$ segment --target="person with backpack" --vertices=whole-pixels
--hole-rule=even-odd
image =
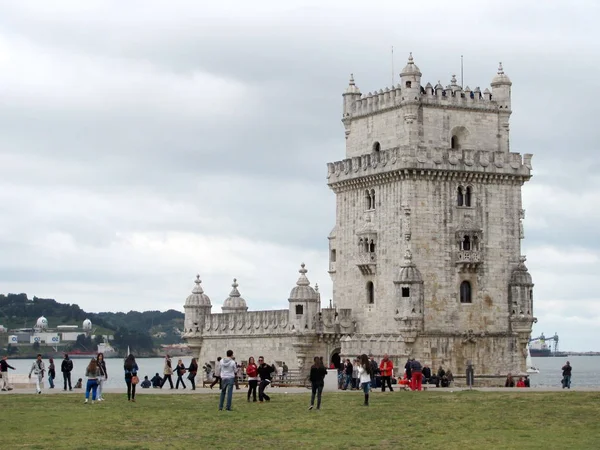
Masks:
[[[312,410],[314,406],[315,394],[317,397],[317,410],[320,410],[321,404],[322,393],[324,385],[324,379],[327,374],[327,371],[324,366],[320,358],[315,356],[314,359],[314,363],[311,367],[309,377],[311,384],[312,391],[311,396],[311,401],[310,405],[308,409]]]
[[[69,359],[68,354],[64,354],[64,358],[61,364],[61,370],[63,378],[64,383],[64,387],[63,391],[67,391],[67,383],[68,385],[69,391],[72,391],[71,377],[71,373],[73,369],[73,362]]]
[[[254,357],[250,356],[248,362],[246,369],[246,374],[248,382],[248,386],[247,401],[250,402],[251,393],[253,398],[253,402],[257,402],[257,389],[259,377],[258,376],[258,368],[255,362]]]
[[[38,354],[36,359],[33,363],[29,373],[29,378],[31,378],[32,372],[36,377],[36,393],[41,394],[43,383],[43,379],[45,372],[45,365],[42,359],[42,355]]]
[[[372,376],[373,366],[371,362],[368,358],[366,354],[362,354],[359,361],[358,366],[358,371],[360,387],[363,389],[364,395],[364,401],[363,405],[368,407],[369,403],[369,394],[371,386],[372,380]]]

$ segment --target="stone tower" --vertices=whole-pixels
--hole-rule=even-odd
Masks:
[[[511,82],[501,65],[491,83],[492,91],[459,86],[454,75],[449,85],[420,84],[422,75],[411,54],[401,74],[399,85],[362,95],[352,76],[343,97],[343,122],[346,140],[346,159],[328,164],[328,185],[336,195],[336,224],[329,236],[330,274],[333,281],[333,300],[337,307],[351,309],[357,328],[351,347],[341,343],[341,355],[352,356],[357,349],[378,354],[383,349],[398,361],[410,356],[463,373],[467,361],[472,361],[478,374],[517,373],[525,369],[526,346],[534,320],[532,306],[532,282],[521,254],[522,218],[521,186],[531,178],[531,155],[509,152],[509,121],[511,113]]]

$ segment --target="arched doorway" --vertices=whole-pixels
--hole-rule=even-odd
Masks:
[[[340,356],[341,348],[336,348],[332,353],[330,359],[331,362],[336,369],[339,369],[341,360]]]

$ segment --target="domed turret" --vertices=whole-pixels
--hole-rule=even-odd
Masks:
[[[511,285],[529,286],[533,286],[532,278],[525,264],[526,258],[521,256],[519,264],[513,271],[511,277],[511,282],[510,280]]]
[[[184,306],[194,307],[201,306],[211,306],[211,302],[209,297],[205,294],[201,286],[202,282],[198,274],[195,281],[196,287],[192,290],[192,294],[187,297],[186,301]]]
[[[361,95],[360,89],[356,86],[352,73],[350,76],[349,84],[345,91],[343,95],[344,102],[343,103],[343,117],[350,116],[354,112],[356,100],[360,99]]]
[[[412,260],[412,253],[407,249],[404,256],[404,260],[400,270],[397,282],[406,284],[415,283],[421,283],[423,282],[421,274]]]
[[[303,262],[299,271],[300,275],[297,282],[295,287],[291,290],[289,298],[289,302],[300,301],[304,302],[309,301],[315,302],[318,301],[318,296],[315,290],[310,286],[310,282],[306,276],[307,270]]]
[[[509,77],[505,74],[503,69],[502,62],[500,62],[497,74],[493,79],[491,83],[492,88],[498,86],[505,85],[510,86],[513,84],[512,83]]]
[[[83,322],[82,327],[84,331],[91,331],[92,327],[92,323],[89,319],[85,319]]]
[[[41,329],[47,329],[48,327],[48,323],[47,319],[43,316],[42,316],[38,318],[36,322],[36,328]]]
[[[236,279],[234,277],[232,286],[233,288],[228,297],[224,302],[222,308],[222,313],[241,312],[246,312],[248,309],[246,302],[241,296],[237,288],[239,286]]]
[[[414,64],[414,60],[412,54],[412,52],[410,52],[407,64],[404,68],[400,74],[401,77],[410,76],[415,76],[421,78],[422,74],[420,70],[416,64]]]

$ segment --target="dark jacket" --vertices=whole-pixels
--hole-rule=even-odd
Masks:
[[[134,376],[136,376],[139,369],[137,363],[134,363],[132,368],[129,369],[124,365],[125,378],[131,378]]]
[[[431,369],[428,367],[423,367],[422,371],[424,379],[430,379],[431,377]]]
[[[3,360],[0,360],[0,372],[7,372],[8,370],[8,368],[15,370],[15,368],[9,365],[7,361]]]
[[[562,367],[563,375],[564,376],[571,376],[572,368],[572,366],[570,365],[565,365]]]
[[[152,379],[151,381],[153,386],[156,387],[160,387],[162,380],[161,376],[155,375]]]
[[[411,362],[412,361],[408,360],[405,365],[404,367],[406,371],[407,380],[408,379],[410,379],[412,375],[412,371]]]
[[[353,365],[351,363],[347,363],[346,368],[345,366],[345,371],[346,375],[348,375],[352,376],[353,372]]]
[[[186,370],[185,365],[182,363],[177,365],[175,370],[178,376],[182,376],[185,374]]]
[[[68,357],[64,359],[63,360],[61,364],[61,372],[68,373],[72,371],[73,369],[73,363]]]
[[[191,362],[187,370],[191,373],[195,375],[196,375],[198,368],[198,367],[197,363],[195,363]]]
[[[48,369],[48,373],[49,377],[55,378],[56,376],[55,369],[55,365],[54,363],[50,363]]]
[[[102,362],[98,362],[98,366],[100,370],[102,376],[107,378],[108,376],[106,366],[106,364],[104,360],[100,361]]]
[[[417,360],[414,360],[410,362],[411,373],[416,372],[420,372],[422,371],[422,367],[421,363]]]
[[[379,371],[379,367],[376,361],[374,360],[370,360],[371,370],[371,378],[375,378],[374,377]]]
[[[324,383],[324,378],[327,374],[327,370],[322,366],[318,366],[318,367],[313,365],[311,368],[309,378],[312,384],[321,385]]]
[[[269,365],[265,363],[264,363],[258,366],[258,374],[261,380],[271,380],[271,373],[275,371],[275,367],[273,365]]]

